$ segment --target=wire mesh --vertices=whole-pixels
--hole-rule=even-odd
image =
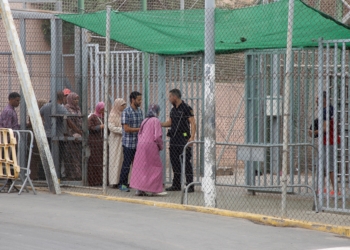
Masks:
[[[58,3],[27,4],[25,15],[14,15],[35,92],[38,101],[62,190],[67,191],[102,194],[106,185],[106,195],[203,206],[207,205],[205,198],[206,184],[214,189],[216,207],[224,209],[276,216],[283,216],[281,209],[283,142],[283,127],[288,126],[287,218],[338,225],[349,225],[348,215],[350,208],[348,141],[348,109],[349,57],[348,40],[318,43],[319,37],[313,37],[314,47],[293,47],[290,92],[290,110],[285,110],[286,48],[235,50],[216,54],[212,60],[215,65],[215,77],[207,78],[204,39],[198,42],[203,49],[194,53],[171,55],[147,53],[116,41],[110,41],[110,81],[106,83],[106,42],[104,36],[63,21],[49,11],[79,13],[77,0]],[[15,91],[20,93],[20,86],[7,40],[3,35],[0,40],[1,89],[1,111],[8,103],[8,94]],[[104,1],[85,1],[84,12],[89,13],[106,9],[108,3],[114,11],[131,13],[142,9],[142,1],[118,1],[111,3]],[[338,1],[315,1],[303,2],[346,24],[347,5]],[[147,8],[160,28],[167,15],[157,16],[157,10],[169,11],[181,9],[181,1],[147,1]],[[37,145],[34,144],[31,166],[31,176],[35,186],[47,184]],[[216,7],[221,10],[233,11],[269,3],[273,5],[275,1],[223,1],[216,1]],[[216,82],[210,94],[214,97],[215,118],[206,112],[208,103],[205,80]],[[23,101],[16,110],[22,129],[31,127]],[[214,151],[208,151],[208,133],[206,129],[208,124],[215,127]],[[204,9],[204,1],[185,1],[184,9]],[[326,92],[329,107],[325,118],[317,100],[323,99],[323,90]],[[249,28],[249,23],[239,28],[238,43],[245,43],[244,31]],[[104,151],[103,140],[108,139],[107,166],[103,164]],[[103,105],[99,102],[104,102],[104,108],[109,107],[108,124],[104,124]],[[162,45],[162,41],[149,35],[150,40],[156,47]],[[323,136],[334,137],[333,145],[323,143]],[[215,153],[215,159],[206,162],[208,152]],[[322,127],[326,131],[324,136],[314,135]],[[96,16],[92,23],[106,22]],[[202,35],[205,23],[204,18],[193,21],[203,23]],[[108,128],[108,138],[103,138],[103,131]],[[103,167],[107,170],[107,178],[103,179]],[[175,39],[174,47],[184,42]],[[193,140],[194,144],[185,149],[185,145]],[[288,124],[282,120],[288,112]],[[214,164],[212,175],[206,172]],[[104,99],[104,91],[108,91],[108,100]],[[325,121],[323,126],[317,124],[319,120]],[[312,32],[305,27],[305,34]],[[213,181],[206,182],[204,176]],[[272,33],[276,27],[269,27]]]

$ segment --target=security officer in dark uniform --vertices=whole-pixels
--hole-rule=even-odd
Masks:
[[[196,130],[196,125],[194,117],[193,109],[187,104],[181,100],[181,93],[179,89],[174,89],[169,91],[169,100],[173,106],[170,113],[170,119],[163,123],[162,124],[163,127],[170,127],[166,136],[170,137],[170,159],[174,175],[173,182],[171,187],[166,188],[166,191],[181,191],[181,167],[182,163],[180,157],[183,153],[184,147],[188,142],[194,141]],[[185,167],[186,181],[187,185],[193,182],[193,170],[191,162],[192,155],[192,151],[191,147],[187,147],[186,152],[186,163]],[[194,192],[194,188],[193,186],[189,188],[188,192]]]

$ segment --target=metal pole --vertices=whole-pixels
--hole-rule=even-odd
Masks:
[[[104,101],[105,105],[104,114],[104,121],[105,127],[108,123],[108,95],[109,91],[110,71],[110,32],[111,10],[111,6],[107,4],[106,9],[106,48],[105,65],[105,69],[104,96]],[[103,156],[103,194],[106,195],[107,191],[107,180],[108,150],[108,131],[107,127],[102,131],[104,131],[104,135]]]
[[[184,0],[180,0],[180,9],[183,10],[185,9],[185,4]]]
[[[149,65],[150,55],[147,53],[143,53],[143,80],[144,98],[144,109],[146,113],[148,109],[149,99],[149,81],[150,69]],[[147,0],[141,0],[142,2],[142,11],[147,11]]]
[[[85,10],[84,1],[85,0],[78,0],[78,12],[79,14],[83,14]]]
[[[45,132],[41,119],[37,102],[35,96],[28,70],[16,29],[8,0],[2,0],[0,3],[1,10],[1,15],[6,32],[7,37],[19,78],[25,101],[27,105],[29,114],[33,127],[39,150],[44,167],[46,177],[50,191],[60,195],[61,192],[56,173]]]
[[[88,51],[87,30],[82,28],[81,45],[81,63],[82,69],[81,67],[82,79],[82,107],[83,123],[82,121],[83,139],[82,143],[83,151],[83,155],[82,176],[82,181],[84,186],[88,184],[87,173],[87,167],[89,155],[88,144],[88,138],[89,134],[88,127]]]
[[[290,107],[290,87],[291,79],[292,75],[291,74],[293,65],[292,64],[292,46],[294,10],[294,0],[289,0],[288,23],[287,39],[286,62],[286,80],[284,90],[284,97],[285,103],[284,103],[283,126],[283,145],[282,168],[282,218],[287,216],[286,206],[287,190],[287,170],[289,145],[289,129]]]
[[[202,182],[202,190],[204,194],[205,207],[216,207],[215,173],[216,169],[216,139],[215,116],[215,0],[205,0],[205,56],[204,75],[204,90],[205,92],[204,97],[205,99],[204,114],[204,176]]]

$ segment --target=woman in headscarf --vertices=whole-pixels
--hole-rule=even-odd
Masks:
[[[138,136],[138,141],[136,153],[134,160],[133,165],[130,183],[130,187],[131,187],[137,190],[135,195],[140,196],[147,196],[149,191],[152,194],[161,194],[163,190],[163,173],[162,175],[163,167],[159,152],[163,149],[162,131],[161,124],[158,118],[160,110],[159,106],[153,103],[149,108],[147,118],[142,122]]]
[[[66,147],[67,161],[65,161],[65,165],[66,177],[70,180],[81,180],[82,176],[81,164],[82,162],[82,156],[81,141],[68,141]],[[71,92],[67,97],[67,103],[65,107],[70,114],[77,115],[74,117],[68,117],[74,124],[78,129],[82,130],[82,122],[81,113],[79,105],[79,96],[75,92]],[[69,128],[68,132],[70,136],[77,138],[81,138],[81,135],[76,133],[71,129]]]
[[[126,107],[126,103],[123,99],[119,98],[114,101],[114,104],[110,113],[108,123],[108,129],[110,130],[109,141],[109,184],[114,188],[118,188],[119,182],[120,173],[123,160],[122,136],[121,114]]]
[[[90,149],[91,154],[88,161],[88,182],[90,186],[101,186],[103,182],[103,138],[104,126],[103,122],[104,116],[104,110],[105,106],[104,102],[99,102],[96,106],[94,113],[89,116],[88,120],[89,138],[88,142]]]

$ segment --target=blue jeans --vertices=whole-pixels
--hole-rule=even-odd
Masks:
[[[128,183],[128,178],[130,170],[130,167],[134,159],[136,151],[136,149],[128,148],[123,146],[123,151],[124,157],[121,171],[120,176],[120,185],[127,185]]]

